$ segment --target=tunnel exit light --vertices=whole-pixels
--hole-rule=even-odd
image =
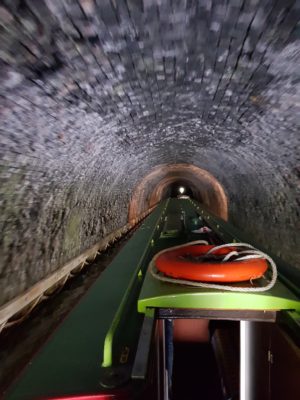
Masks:
[[[182,185],[180,188],[179,186],[179,190],[178,188],[180,194],[183,194],[185,191],[185,189]]]

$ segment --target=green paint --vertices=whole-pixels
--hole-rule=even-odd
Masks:
[[[284,310],[295,310],[300,311],[300,304],[299,297],[290,291],[279,279],[276,284],[270,291],[261,293],[251,293],[229,292],[219,290],[192,288],[185,286],[160,282],[154,278],[148,271],[138,301],[138,311],[145,314],[147,307],[166,308],[190,308],[195,309],[200,308],[219,309]],[[206,222],[210,226],[226,241],[233,242],[238,242],[245,241],[251,244],[251,241],[239,239],[237,230],[232,228],[228,224],[209,213],[202,207],[194,201],[186,200],[185,209],[188,216],[192,211],[188,204],[196,208]],[[157,247],[156,252],[162,249]],[[167,245],[162,248],[171,246]]]
[[[278,281],[276,285],[271,291],[260,293],[250,293],[228,292],[216,290],[189,288],[173,284],[166,284],[156,280],[148,272],[138,302],[138,311],[145,314],[147,307],[164,308],[179,308],[202,309],[218,309],[261,310],[295,310],[300,311],[300,302],[297,297]]]
[[[298,298],[279,281],[270,292],[257,294],[251,293],[246,294],[194,289],[158,282],[151,277],[147,271],[147,266],[153,255],[162,249],[196,239],[197,235],[191,233],[190,228],[194,226],[192,218],[196,217],[195,208],[191,201],[173,200],[161,204],[150,214],[106,270],[102,274],[50,338],[41,350],[30,363],[23,374],[6,395],[5,400],[32,400],[40,398],[60,397],[72,394],[101,393],[100,378],[108,366],[120,366],[120,356],[126,347],[130,351],[126,368],[132,365],[143,319],[143,313],[153,316],[156,307],[217,308],[236,309],[238,303],[239,309],[290,309],[300,311]],[[159,238],[160,232],[156,227],[164,212],[168,213],[178,210],[179,204],[186,211],[186,220],[191,222],[178,238]],[[71,238],[78,234],[79,215],[71,215],[66,232],[70,239],[66,244],[74,243]],[[222,223],[218,221],[221,233],[227,235]],[[210,224],[215,221],[210,215]],[[236,233],[232,238],[239,238]],[[99,360],[103,360],[103,368]]]
[[[133,345],[137,345],[137,338],[139,334],[139,327],[144,317],[136,311],[136,300],[132,307],[132,312],[124,319],[121,310],[121,304],[126,306],[125,298],[133,276],[137,277],[139,266],[152,237],[154,231],[158,234],[155,226],[166,204],[162,203],[148,216],[140,227],[88,291],[26,368],[23,374],[6,394],[5,399],[14,400],[29,400],[74,394],[101,393],[100,381],[101,373],[101,360],[107,357],[105,363],[108,364],[109,355],[104,356],[104,351],[111,352],[112,359],[115,363],[122,348],[122,340],[128,339],[130,343],[130,350],[129,357],[131,361],[135,353]],[[76,225],[71,224],[71,232]],[[115,326],[122,328],[115,330]],[[107,348],[103,345],[106,341]]]
[[[130,301],[130,299],[134,294],[134,286],[137,281],[141,284],[142,272],[143,267],[142,263],[145,258],[152,241],[153,241],[152,236],[153,237],[157,230],[158,223],[161,219],[163,215],[159,214],[157,219],[152,227],[151,233],[149,238],[145,241],[144,246],[144,250],[139,261],[137,265],[134,273],[125,292],[121,302],[110,327],[105,338],[104,344],[103,357],[102,367],[111,367],[113,363],[113,349],[114,339],[121,320],[123,315],[124,318],[126,304]],[[130,260],[127,261],[130,262]]]

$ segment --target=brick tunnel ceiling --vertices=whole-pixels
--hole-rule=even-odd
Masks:
[[[55,0],[5,0],[0,8],[1,111],[1,239],[3,255],[0,266],[2,302],[6,301],[50,273],[99,239],[126,223],[131,194],[143,178],[157,165],[187,163],[205,169],[218,180],[227,194],[229,221],[254,236],[264,246],[280,255],[295,267],[299,267],[299,204],[300,148],[299,144],[300,72],[300,1],[279,0],[275,1],[247,0],[211,1]]]

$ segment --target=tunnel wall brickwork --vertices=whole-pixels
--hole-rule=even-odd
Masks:
[[[190,163],[207,170],[219,180],[228,195],[230,221],[297,268],[300,268],[299,209],[300,147],[299,142],[300,112],[300,2],[290,0],[201,0],[197,1],[161,0],[3,0],[0,7],[0,70],[1,159],[0,172],[1,214],[0,303],[6,302],[54,270],[102,237],[126,223],[129,200],[134,187],[156,165],[164,163]]]

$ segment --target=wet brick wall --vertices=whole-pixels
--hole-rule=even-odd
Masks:
[[[229,197],[229,220],[298,268],[300,263],[299,221],[300,133],[300,2],[289,0],[201,0],[197,1],[179,0],[3,0],[0,7],[0,73],[1,157],[0,172],[1,214],[0,303],[4,303],[110,232],[126,223],[130,196],[135,186],[155,166],[165,163],[190,163],[207,170],[219,180]]]

